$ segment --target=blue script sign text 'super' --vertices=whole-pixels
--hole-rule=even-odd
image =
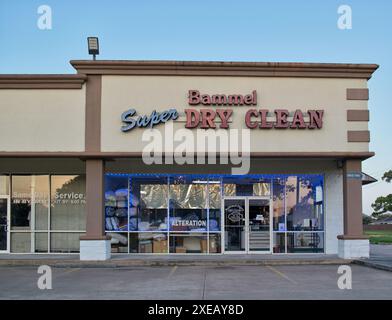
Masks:
[[[176,120],[178,117],[178,113],[176,109],[171,109],[164,111],[160,113],[155,110],[152,112],[150,116],[145,115],[134,118],[132,117],[136,115],[136,109],[130,109],[122,113],[121,118],[122,122],[126,124],[121,127],[122,132],[126,132],[136,127],[148,127],[152,128],[153,126],[158,124],[167,122],[169,120]]]

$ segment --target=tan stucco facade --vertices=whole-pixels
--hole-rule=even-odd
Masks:
[[[0,90],[0,111],[1,113],[0,122],[0,152],[77,152],[84,151],[85,147],[85,88],[79,89],[10,89]]]
[[[258,77],[221,77],[153,76],[115,76],[103,75],[102,81],[101,150],[105,152],[141,152],[147,143],[142,141],[142,136],[146,129],[142,128],[136,128],[129,132],[125,133],[120,130],[122,124],[120,116],[125,111],[131,108],[137,109],[138,115],[150,115],[153,110],[162,111],[172,108],[179,110],[180,118],[174,123],[174,130],[185,128],[185,116],[184,109],[189,108],[201,109],[206,108],[228,108],[233,109],[230,126],[233,129],[246,129],[245,120],[245,113],[250,109],[286,109],[293,113],[298,108],[304,112],[311,109],[324,109],[323,128],[318,130],[272,129],[251,129],[250,147],[253,152],[294,152],[300,150],[310,152],[368,152],[368,143],[364,142],[351,143],[347,141],[347,130],[368,130],[368,122],[347,122],[347,109],[367,110],[367,101],[347,101],[346,96],[346,88],[367,88],[367,81],[363,79],[268,78]],[[190,89],[196,89],[203,93],[210,94],[246,94],[256,90],[258,95],[257,106],[188,106],[187,96]],[[164,133],[164,125],[154,127]]]

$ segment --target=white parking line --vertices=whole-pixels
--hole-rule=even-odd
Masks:
[[[174,266],[170,272],[168,276],[169,279],[172,275],[173,275],[176,270],[177,270],[178,266]]]
[[[53,279],[64,276],[71,273],[81,270],[81,268],[70,268],[70,269],[63,272],[59,274],[53,275]]]
[[[272,271],[276,274],[285,279],[294,284],[297,284],[297,282],[291,279],[283,273],[278,270],[275,268],[271,266],[264,266],[267,268]]]

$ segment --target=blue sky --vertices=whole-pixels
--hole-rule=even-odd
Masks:
[[[390,102],[392,98],[391,82],[392,76],[392,0],[367,0],[343,1],[328,0],[222,1],[203,0],[193,1],[174,1],[70,0],[0,0],[0,73],[75,73],[68,61],[72,59],[87,59],[86,36],[95,35],[100,39],[101,53],[98,59],[143,59],[249,61],[328,62],[363,63],[376,63],[381,66],[369,83],[371,94],[369,105],[371,113],[371,150],[376,152],[376,157],[364,162],[364,171],[378,178],[388,169],[392,169],[391,129],[389,123],[392,117]],[[364,188],[364,212],[371,213],[370,204],[378,195],[392,193],[392,185],[379,182]],[[341,30],[337,28],[337,8],[343,4],[351,5],[353,26],[352,30]],[[40,30],[37,26],[37,8],[41,5],[49,5],[52,9],[52,30]]]

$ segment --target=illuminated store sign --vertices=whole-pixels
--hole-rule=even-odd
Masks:
[[[308,110],[304,112],[298,109],[292,112],[286,109],[276,109],[272,110],[264,109],[255,109],[253,108],[246,111],[244,122],[247,128],[252,129],[270,129],[274,128],[279,129],[321,129],[323,125],[324,110]],[[230,127],[229,123],[233,113],[233,109],[224,109],[220,108],[214,109],[205,109],[184,109],[186,119],[185,124],[185,128],[189,128],[216,129],[219,122],[219,128],[226,129]],[[257,93],[255,89],[249,94],[244,95],[238,94],[224,95],[226,94],[202,94],[197,90],[188,90],[188,104],[193,106],[196,105],[214,105],[221,106],[225,105],[236,106],[253,106],[257,104]],[[150,115],[136,116],[136,109],[130,109],[122,113],[121,118],[123,125],[121,129],[124,133],[136,127],[151,128],[161,123],[165,123],[170,120],[177,120],[180,114],[173,108],[162,112],[153,111]]]
[[[206,105],[257,105],[257,93],[254,89],[251,94],[244,95],[238,94],[227,95],[221,94],[207,95],[209,94],[202,94],[197,90],[188,90],[188,105],[200,105],[198,104]]]
[[[154,126],[158,124],[167,122],[169,120],[176,120],[178,117],[178,113],[176,109],[171,109],[161,112],[161,113],[154,110],[150,116],[145,115],[143,116],[138,116],[136,119],[131,117],[136,115],[136,109],[130,109],[122,113],[121,119],[124,124],[121,128],[122,132],[126,132],[136,127],[148,127],[152,128]]]

